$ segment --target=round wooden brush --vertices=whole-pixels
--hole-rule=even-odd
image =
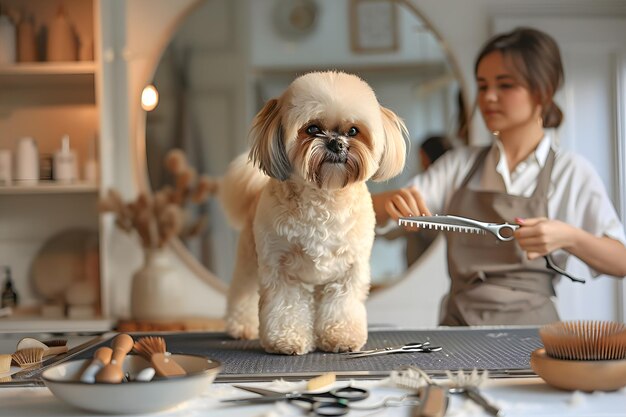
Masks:
[[[581,360],[613,360],[626,359],[626,324],[614,322],[600,321],[572,321],[570,322],[557,322],[541,327],[539,333],[547,353],[550,357],[558,359]]]
[[[535,350],[531,355],[530,365],[533,371],[554,387],[567,390],[596,391],[594,390],[609,391],[616,390],[626,386],[626,325],[620,323],[603,321],[572,321],[570,322],[557,322],[542,327],[539,332],[544,348]]]
[[[161,337],[144,337],[137,340],[133,346],[133,350],[150,362],[155,370],[157,375],[167,377],[186,375],[186,371],[177,363],[166,350],[166,345],[165,340]]]

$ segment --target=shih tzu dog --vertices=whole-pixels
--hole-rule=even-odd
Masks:
[[[366,186],[366,180],[386,180],[398,174],[404,167],[406,126],[393,112],[381,106],[369,85],[357,76],[339,72],[313,72],[297,78],[279,98],[269,100],[255,118],[251,130],[252,147],[248,158],[244,155],[233,161],[220,186],[221,200],[231,222],[241,228],[236,265],[228,296],[226,323],[228,333],[235,338],[252,339],[258,337],[267,352],[287,354],[304,354],[317,349],[330,352],[352,351],[361,348],[367,340],[367,324],[365,302],[369,290],[370,276],[369,259],[374,238],[375,217],[371,197]]]

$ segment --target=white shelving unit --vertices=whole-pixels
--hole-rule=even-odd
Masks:
[[[101,136],[103,119],[101,108],[103,89],[101,85],[102,62],[100,58],[101,26],[101,0],[64,0],[63,5],[79,39],[93,39],[95,56],[94,61],[18,63],[0,66],[0,148],[15,151],[17,142],[21,137],[30,136],[36,140],[40,156],[51,155],[60,147],[63,134],[70,134],[71,146],[77,153],[79,164],[79,178],[83,178],[83,166],[93,148],[101,155],[101,143],[95,139]],[[40,304],[59,300],[44,300],[33,284],[31,266],[46,242],[52,237],[73,229],[97,231],[102,242],[101,221],[97,208],[100,184],[82,181],[65,183],[45,180],[31,185],[14,184],[0,187],[0,251],[0,265],[11,266],[14,284],[20,298],[20,310],[24,307],[32,313],[0,318],[0,332],[39,331],[102,331],[110,329],[114,323],[102,315],[107,313],[101,271],[98,278],[99,296],[96,308],[96,317],[86,319],[48,318],[38,315]],[[59,4],[45,0],[0,0],[4,9],[13,9],[33,15],[37,31],[50,23],[56,14]],[[4,286],[4,277],[0,275],[0,286]]]

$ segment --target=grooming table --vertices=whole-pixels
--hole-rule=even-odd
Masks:
[[[366,349],[400,345],[410,342],[430,342],[432,346],[442,346],[442,351],[427,353],[400,353],[362,358],[349,358],[345,355],[320,352],[299,356],[288,356],[265,353],[257,340],[251,341],[234,340],[223,333],[181,333],[157,334],[165,338],[168,352],[205,355],[222,363],[223,368],[217,379],[218,382],[273,380],[277,378],[290,379],[301,379],[326,372],[333,372],[342,379],[351,378],[376,379],[388,376],[391,370],[411,365],[418,366],[434,376],[444,375],[446,370],[458,370],[487,369],[492,377],[534,376],[529,365],[530,352],[542,346],[537,327],[508,327],[474,328],[440,328],[428,330],[370,330]],[[79,357],[89,358],[98,345],[82,353]],[[135,340],[148,334],[133,334]]]

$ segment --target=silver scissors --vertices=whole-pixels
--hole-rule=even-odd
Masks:
[[[356,358],[380,355],[387,354],[407,352],[416,352],[427,353],[441,351],[443,347],[437,346],[430,346],[430,342],[412,342],[399,346],[387,347],[361,351],[347,352],[343,354],[350,358]]]
[[[349,403],[363,400],[369,397],[369,391],[365,389],[350,386],[334,389],[320,393],[294,392],[287,392],[287,393],[260,388],[236,385],[234,387],[261,395],[261,397],[252,397],[224,400],[220,402],[237,403],[244,403],[251,404],[284,401],[292,402],[301,406],[304,404],[309,412],[321,416],[341,416],[347,414],[350,410]]]
[[[520,226],[516,224],[502,223],[503,224],[481,222],[473,219],[458,216],[448,215],[436,215],[433,216],[399,217],[398,222],[399,226],[405,226],[416,227],[455,232],[474,233],[483,234],[490,233],[497,237],[500,241],[510,241],[514,239],[514,233]],[[546,267],[557,273],[566,277],[574,282],[585,283],[585,280],[572,275],[558,266],[552,259],[550,255],[544,255]]]

